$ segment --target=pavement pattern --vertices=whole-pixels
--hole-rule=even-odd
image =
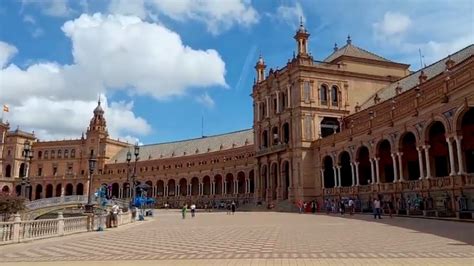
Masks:
[[[198,213],[194,219],[189,216],[183,220],[177,211],[158,211],[154,218],[102,232],[92,232],[0,247],[0,265],[115,265],[313,265],[474,265],[474,224],[446,221],[405,218],[385,218],[381,220],[374,220],[371,216],[361,215],[347,216],[260,212],[237,212],[234,216],[223,213]]]

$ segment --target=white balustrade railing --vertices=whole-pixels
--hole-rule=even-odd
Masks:
[[[65,234],[70,234],[79,232],[83,232],[87,231],[87,217],[81,216],[82,217],[78,217],[64,218],[64,230]]]
[[[45,220],[22,221],[20,224],[20,240],[29,240],[45,238],[57,235],[58,231],[59,223],[60,219],[43,219]]]
[[[13,223],[11,222],[0,222],[0,243],[6,243],[4,244],[12,243],[13,241]]]
[[[30,210],[33,210],[47,207],[65,204],[70,203],[87,203],[87,196],[85,195],[72,195],[70,196],[48,198],[46,198],[37,200],[26,203],[26,208]]]
[[[90,222],[93,224],[89,224],[89,217],[85,216],[66,218],[63,217],[62,213],[58,213],[58,218],[54,219],[33,220],[27,221],[22,221],[19,214],[14,214],[14,221],[10,222],[0,222],[0,245],[23,242],[45,238],[61,236],[76,233],[84,232],[98,229],[99,225],[102,229],[106,229],[107,213],[103,211],[103,213],[91,216],[92,220]],[[133,222],[131,218],[131,212],[123,213],[119,212],[117,224],[119,226]]]

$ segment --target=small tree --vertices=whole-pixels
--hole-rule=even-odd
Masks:
[[[24,210],[25,208],[25,198],[16,196],[17,195],[12,195],[5,193],[0,193],[0,214],[3,218],[4,221],[7,221],[10,217],[11,215]]]

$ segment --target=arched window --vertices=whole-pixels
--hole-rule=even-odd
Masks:
[[[12,174],[11,171],[12,168],[11,165],[7,165],[5,169],[5,177],[11,177]]]
[[[48,159],[48,151],[45,151],[44,154],[44,159]]]
[[[338,91],[339,91],[337,86],[333,85],[335,86],[332,86],[331,91],[331,96],[332,106],[338,106],[339,99],[338,98]]]
[[[327,105],[328,93],[328,89],[327,85],[323,84],[322,86],[321,84],[320,91],[320,104],[323,105]]]
[[[57,153],[57,157],[59,160],[62,156],[62,151],[60,150],[59,149]]]
[[[51,159],[54,159],[55,157],[55,150],[51,150]]]
[[[38,154],[38,159],[41,159],[43,154],[42,151],[39,151]]]
[[[64,158],[66,158],[67,159],[69,155],[69,151],[66,149],[64,152]]]
[[[269,147],[268,146],[268,131],[266,130],[264,130],[262,134],[262,146],[265,148]]]
[[[75,149],[72,149],[71,152],[71,158],[75,158]]]

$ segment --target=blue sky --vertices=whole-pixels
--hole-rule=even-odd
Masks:
[[[201,120],[204,116],[204,134],[209,135],[250,128],[252,124],[252,101],[249,95],[255,74],[253,66],[261,53],[269,68],[283,67],[294,51],[295,43],[293,36],[301,16],[310,34],[310,50],[315,59],[322,60],[331,53],[335,42],[341,47],[345,44],[347,35],[351,35],[354,44],[391,60],[410,64],[413,71],[420,67],[419,48],[427,65],[474,42],[474,5],[472,1],[382,1],[339,0],[327,1],[297,1],[203,0],[199,1],[141,0],[3,0],[0,7],[0,103],[9,105],[11,111],[4,116],[13,127],[33,131],[42,139],[77,138],[86,128],[99,94],[104,102],[109,130],[112,137],[145,143],[152,143],[199,137],[201,133]]]

